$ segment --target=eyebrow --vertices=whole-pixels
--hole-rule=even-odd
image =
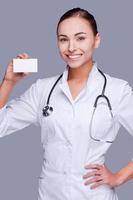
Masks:
[[[76,36],[82,34],[87,34],[84,32],[79,32],[74,35]],[[67,35],[61,34],[59,34],[58,37],[63,36],[63,37],[67,37]]]

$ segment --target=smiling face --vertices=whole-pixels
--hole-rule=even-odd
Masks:
[[[86,66],[91,63],[92,63],[92,58],[94,49],[99,47],[100,41],[100,37],[98,32],[96,36],[95,37],[90,25],[88,21],[80,17],[76,16],[75,17],[71,17],[62,21],[59,25],[57,36],[57,40],[58,44],[59,52],[62,58],[66,63],[69,67],[74,68],[83,67],[81,66]]]

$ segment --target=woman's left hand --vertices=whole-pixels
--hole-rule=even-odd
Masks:
[[[95,164],[90,164],[86,166],[85,165],[85,169],[90,170],[90,172],[87,172],[83,177],[83,179],[87,179],[84,184],[87,185],[92,184],[91,189],[94,189],[101,185],[105,185],[106,184],[110,186],[111,187],[115,187],[119,185],[118,180],[119,177],[117,173],[113,173],[103,165]]]

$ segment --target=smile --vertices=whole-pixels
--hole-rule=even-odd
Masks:
[[[83,54],[77,54],[75,55],[67,55],[67,57],[73,60],[80,58],[82,55]]]

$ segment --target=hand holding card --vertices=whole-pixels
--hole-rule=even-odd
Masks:
[[[21,80],[31,72],[37,72],[37,59],[30,58],[32,57],[26,53],[21,53],[16,56],[16,58],[12,59],[10,63],[9,63],[5,72],[5,74],[3,80],[7,82],[6,83],[14,85],[16,85],[17,82]]]
[[[17,59],[13,59],[13,72],[18,72],[16,73],[21,72],[25,72],[23,73],[27,72],[25,73],[30,72],[37,72],[38,70],[38,60],[35,58],[21,59],[15,58]]]

